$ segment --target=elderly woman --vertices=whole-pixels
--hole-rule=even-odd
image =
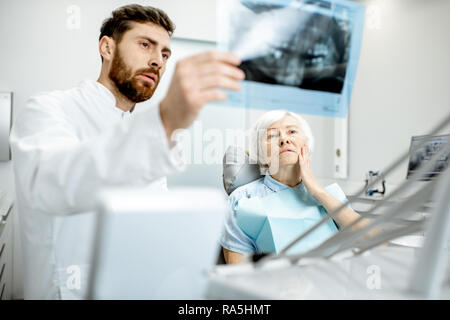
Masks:
[[[282,110],[274,110],[264,114],[253,126],[250,139],[250,157],[257,160],[266,176],[238,188],[230,194],[229,201],[232,210],[225,224],[225,230],[221,240],[226,263],[241,263],[244,254],[259,252],[278,252],[280,244],[285,245],[316,223],[328,212],[336,211],[347,199],[337,183],[325,188],[318,182],[310,168],[310,157],[314,142],[310,127],[306,121],[297,114]],[[308,250],[329,238],[340,228],[351,223],[360,216],[347,205],[334,219],[323,225],[298,244],[296,253]],[[365,219],[355,225],[355,229],[363,227],[369,222]],[[311,241],[305,240],[311,236]]]

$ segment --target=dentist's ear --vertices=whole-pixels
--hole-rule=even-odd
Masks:
[[[112,60],[114,51],[115,51],[115,42],[112,38],[107,36],[104,36],[100,39],[99,44],[99,50],[100,54],[103,58],[103,59],[108,61]]]

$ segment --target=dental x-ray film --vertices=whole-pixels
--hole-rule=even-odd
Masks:
[[[232,52],[238,55],[242,61],[240,67],[245,73],[246,77],[241,92],[227,92],[228,98],[225,105],[262,109],[288,109],[295,112],[333,117],[346,117],[355,76],[361,43],[364,17],[364,6],[353,2],[344,0],[295,0],[218,0],[218,49]]]

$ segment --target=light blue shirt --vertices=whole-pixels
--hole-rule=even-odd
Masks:
[[[326,212],[322,205],[308,193],[303,183],[300,184],[293,188],[283,184],[274,179],[269,175],[266,176],[250,183],[240,187],[231,193],[228,200],[230,208],[230,211],[225,223],[224,231],[220,241],[222,246],[227,249],[236,252],[244,254],[257,252],[261,251],[256,244],[254,239],[249,235],[244,232],[238,224],[238,219],[237,214],[239,214],[237,209],[239,201],[244,198],[251,198],[256,197],[263,198],[271,194],[290,188],[300,195],[300,198],[316,203],[321,209]],[[326,187],[327,191],[338,200],[344,203],[348,201],[342,190],[336,183]]]

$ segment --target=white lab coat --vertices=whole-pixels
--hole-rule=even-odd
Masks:
[[[158,105],[141,112],[124,112],[116,107],[114,95],[99,82],[87,80],[78,87],[65,91],[55,91],[33,96],[16,116],[10,139],[16,184],[17,207],[20,219],[24,257],[24,294],[26,299],[62,299],[83,298],[88,286],[88,275],[93,237],[94,217],[93,210],[98,192],[104,187],[120,185],[167,189],[166,176],[184,168],[180,149],[170,147],[160,119]]]

